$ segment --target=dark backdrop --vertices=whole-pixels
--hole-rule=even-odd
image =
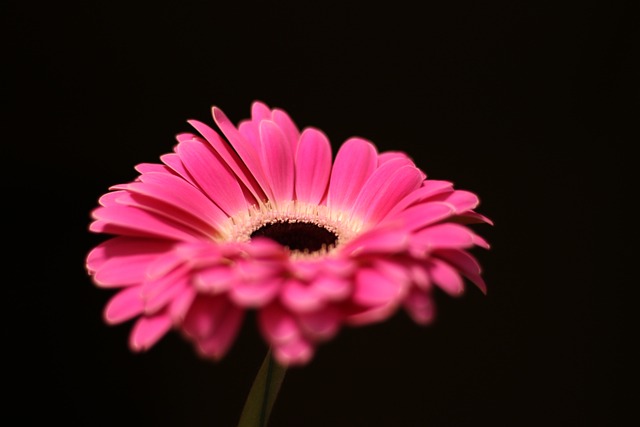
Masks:
[[[88,234],[89,213],[108,186],[133,179],[135,163],[155,161],[174,146],[174,134],[191,130],[185,120],[192,118],[211,123],[210,106],[219,105],[235,123],[247,117],[253,99],[287,110],[300,127],[314,126],[324,130],[335,146],[356,134],[374,141],[380,149],[406,150],[433,179],[446,179],[481,195],[481,208],[497,225],[476,228],[494,245],[491,251],[479,252],[489,289],[487,297],[472,287],[458,300],[437,293],[438,319],[431,327],[419,327],[400,314],[384,324],[345,331],[321,348],[310,365],[289,372],[273,414],[272,426],[457,426],[620,425],[625,402],[625,337],[619,326],[628,319],[622,307],[634,279],[624,272],[631,249],[623,223],[633,218],[630,165],[624,150],[638,140],[638,72],[631,65],[639,46],[633,34],[638,21],[628,2],[427,2],[415,7],[394,1],[381,4],[237,2],[124,3],[8,2],[2,3],[3,63],[3,203],[8,266],[4,281],[3,389],[11,396],[3,404],[25,420],[85,426],[234,426],[254,375],[267,349],[250,321],[228,355],[219,364],[201,360],[179,336],[170,334],[148,353],[135,356],[126,348],[129,325],[105,326],[100,315],[110,293],[92,286],[84,271],[84,256],[102,237]]]

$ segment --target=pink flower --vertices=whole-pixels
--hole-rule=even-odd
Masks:
[[[189,122],[200,134],[179,134],[174,152],[159,157],[162,163],[144,163],[135,167],[140,175],[132,182],[111,187],[92,214],[91,231],[113,236],[88,253],[87,268],[98,287],[119,289],[105,307],[104,317],[110,325],[136,319],[129,339],[132,350],[147,350],[172,328],[183,332],[202,355],[219,359],[229,350],[248,310],[255,310],[261,333],[282,366],[308,363],[317,345],[335,336],[343,325],[364,325],[385,320],[402,308],[419,324],[428,324],[434,317],[432,293],[435,286],[456,297],[464,291],[464,277],[485,291],[480,266],[468,250],[477,245],[488,249],[488,244],[464,224],[491,221],[474,211],[480,200],[471,191],[455,190],[450,182],[429,179],[404,152],[378,152],[373,144],[361,138],[350,138],[339,149],[333,161],[330,143],[322,132],[311,127],[300,131],[285,112],[255,101],[251,118],[235,127],[219,108],[213,108],[213,118],[226,139],[205,124],[194,120]]]

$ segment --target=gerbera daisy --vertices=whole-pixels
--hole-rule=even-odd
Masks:
[[[255,101],[250,118],[235,127],[219,108],[213,107],[213,117],[221,133],[196,120],[188,121],[198,133],[180,134],[173,152],[160,157],[161,163],[137,164],[138,177],[131,182],[111,187],[92,214],[91,231],[112,235],[88,254],[87,268],[97,286],[119,289],[105,307],[104,316],[110,325],[136,319],[129,339],[132,350],[147,350],[172,328],[181,331],[204,356],[219,359],[229,350],[248,310],[255,310],[258,325],[276,360],[284,366],[309,362],[317,345],[333,337],[345,325],[364,325],[385,320],[402,308],[419,324],[427,324],[434,318],[433,290],[436,286],[453,296],[463,293],[464,277],[485,291],[479,264],[467,250],[489,245],[465,224],[491,221],[474,211],[480,200],[471,192],[454,189],[451,182],[430,179],[402,152],[379,152],[371,142],[354,136],[343,143],[333,159],[330,141],[320,130],[309,127],[301,132],[285,112]]]

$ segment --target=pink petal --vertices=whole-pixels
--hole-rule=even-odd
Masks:
[[[143,298],[150,298],[176,282],[181,280],[189,271],[190,266],[183,264],[163,275],[151,278],[152,277],[147,277],[141,288]]]
[[[426,325],[432,322],[435,316],[435,306],[430,296],[425,291],[413,288],[403,302],[404,308],[415,322],[422,325]]]
[[[278,277],[283,268],[281,261],[277,260],[273,261],[269,260],[263,260],[259,262],[256,259],[248,260],[243,259],[238,261],[234,267],[234,271],[236,272],[238,278],[244,281],[258,281],[267,280],[273,277]]]
[[[402,251],[407,249],[410,241],[408,233],[404,229],[388,228],[376,228],[359,236],[353,240],[345,244],[341,249],[343,253],[348,254],[352,257],[360,256],[364,254],[379,253],[393,253]]]
[[[241,210],[245,210],[247,206],[246,200],[237,179],[223,161],[207,146],[194,141],[181,143],[177,148],[177,152],[185,166],[198,185],[206,194],[212,200],[225,212],[230,216]]]
[[[359,311],[353,314],[349,315],[345,318],[345,323],[354,326],[362,326],[381,322],[386,320],[392,316],[397,310],[397,303],[391,303],[383,305],[377,306]]]
[[[276,345],[274,349],[274,357],[282,366],[291,366],[307,364],[311,359],[313,355],[313,346],[305,340],[300,338]]]
[[[296,155],[295,170],[295,184],[296,198],[301,201],[315,204],[319,204],[325,195],[331,172],[331,167],[332,155],[330,143],[326,136],[322,132],[308,127],[302,134]]]
[[[412,206],[397,214],[393,219],[396,220],[402,220],[408,230],[415,231],[431,225],[452,216],[454,214],[455,210],[453,206],[447,203],[439,202],[429,202]],[[388,216],[385,222],[390,219]]]
[[[135,166],[135,170],[141,174],[148,173],[156,173],[173,174],[173,171],[166,166],[161,164],[149,163],[142,163]]]
[[[178,142],[189,141],[193,140],[198,138],[198,135],[188,132],[184,132],[176,135],[176,137],[175,137]]]
[[[259,130],[262,147],[261,156],[262,166],[269,183],[272,190],[273,198],[274,202],[281,202],[293,199],[294,183],[295,172],[294,169],[294,161],[290,143],[286,140],[284,135],[277,125],[273,122],[269,121],[261,121]]]
[[[225,292],[230,289],[235,280],[235,275],[232,269],[225,265],[213,266],[212,267],[200,270],[195,276],[193,285],[201,292],[213,293],[213,294]]]
[[[473,243],[476,245],[481,247],[485,249],[490,249],[490,245],[485,239],[478,235],[474,233],[472,236],[473,238]]]
[[[197,188],[197,184],[188,172],[178,154],[173,153],[161,155],[160,159],[179,176],[184,180],[192,185]]]
[[[216,359],[220,359],[226,354],[234,340],[238,334],[244,317],[244,311],[230,304],[219,319],[214,332],[208,337],[198,340],[198,349],[204,355]]]
[[[411,282],[415,284],[419,288],[423,290],[428,290],[431,286],[431,280],[429,276],[428,271],[425,266],[416,264],[409,266],[409,274]]]
[[[161,279],[154,281],[157,286],[152,289],[148,289],[148,283],[146,283],[142,286],[147,288],[143,293],[143,297],[145,305],[145,314],[152,314],[157,312],[169,304],[176,297],[189,287],[188,277],[182,271],[178,274],[172,274],[163,279],[162,283],[158,283]]]
[[[414,162],[411,159],[406,153],[399,151],[386,151],[378,154],[378,167],[384,164],[389,161],[394,160],[401,160],[403,163],[403,165],[408,165],[415,166]]]
[[[352,285],[349,280],[337,277],[324,276],[320,276],[311,283],[310,285],[314,293],[326,300],[335,301],[339,301],[348,297],[351,293],[352,289]]]
[[[403,198],[408,194],[417,189],[422,181],[422,177],[420,171],[416,168],[412,166],[401,166],[402,160],[393,160],[386,163],[375,171],[366,183],[355,202],[353,210],[353,217],[360,218],[366,223],[371,223],[376,224]]]
[[[385,186],[395,172],[400,168],[404,166],[402,159],[391,159],[380,166],[376,168],[364,184],[357,197],[353,206],[353,212],[360,217],[364,216],[366,209],[365,209],[371,202],[377,193],[385,193],[386,189]]]
[[[426,180],[423,184],[421,188],[421,200],[425,200],[430,197],[432,197],[443,192],[450,191],[453,189],[453,185],[450,181],[436,180]]]
[[[493,221],[485,216],[473,211],[469,211],[459,215],[455,218],[458,223],[465,224],[485,223],[490,225],[494,225]]]
[[[174,298],[170,304],[168,311],[171,318],[174,323],[182,323],[186,315],[197,295],[197,293],[195,289],[191,287],[187,287],[178,295]]]
[[[364,184],[374,171],[377,165],[377,153],[375,147],[369,142],[359,138],[351,138],[344,143],[338,151],[333,167],[330,180],[327,204],[332,209],[348,211],[354,203]]]
[[[238,155],[221,137],[221,136],[207,125],[196,120],[191,120],[187,122],[198,130],[211,145],[214,149],[253,195],[257,201],[265,200],[265,194],[257,180],[252,173],[249,168]],[[249,156],[251,165],[256,166],[256,157],[254,148],[250,146],[252,154],[243,154]],[[225,125],[228,129],[230,133],[237,132],[222,113],[221,120],[226,120]],[[233,135],[244,140],[244,139],[238,132],[238,135]],[[216,111],[220,111],[215,108],[214,115]],[[258,171],[259,176],[262,172]]]
[[[474,235],[469,229],[459,224],[446,223],[432,226],[424,229],[414,234],[415,241],[425,245],[429,248],[447,249],[466,248],[475,245]]]
[[[184,256],[182,256],[179,246],[174,244],[171,251],[169,251],[155,258],[147,267],[145,280],[154,280],[166,275],[180,265],[187,261]]]
[[[317,295],[315,293],[312,287],[305,283],[295,280],[287,280],[284,284],[281,294],[281,301],[284,306],[295,312],[306,312],[316,310],[322,306],[322,299]]]
[[[110,233],[112,230],[115,234],[153,236],[176,240],[191,241],[197,241],[203,237],[207,237],[176,222],[145,211],[140,209],[124,206],[110,206],[108,207],[99,207],[94,210],[92,214],[96,221],[90,225],[90,230],[96,232],[101,232]],[[131,234],[127,233],[128,229]]]
[[[340,312],[335,308],[327,307],[317,311],[302,313],[298,315],[298,320],[300,325],[306,336],[310,337],[313,341],[322,341],[330,339],[338,332],[341,322],[341,317]]]
[[[238,130],[243,137],[252,145],[257,152],[261,151],[260,145],[261,145],[259,133],[259,122],[255,121],[248,120],[240,122],[238,126]]]
[[[402,296],[403,290],[403,286],[385,275],[374,269],[366,268],[361,270],[357,273],[355,287],[352,299],[356,304],[367,306],[378,306],[396,302]]]
[[[224,252],[229,243],[215,242],[204,240],[205,241],[182,243],[176,245],[175,251],[180,258],[193,269],[205,268],[227,262],[227,256]]]
[[[288,259],[286,252],[281,245],[270,239],[263,237],[255,237],[257,238],[252,238],[250,243],[243,246],[242,251],[253,257],[260,258],[273,258],[285,260]]]
[[[322,274],[321,270],[322,264],[313,260],[296,260],[296,262],[289,263],[288,267],[290,276],[303,282],[308,282],[315,279],[317,277]]]
[[[258,312],[258,323],[261,331],[268,342],[274,346],[278,346],[294,340],[300,337],[300,332],[299,327],[292,315],[276,304],[271,304]]]
[[[152,317],[143,317],[138,320],[134,326],[130,336],[130,346],[133,351],[143,351],[148,349],[152,346],[169,331],[172,325],[171,319],[167,314],[163,313]]]
[[[270,279],[256,282],[239,281],[230,288],[229,294],[229,298],[236,304],[243,307],[261,307],[271,302],[276,296],[281,287],[281,280],[277,279]]]
[[[441,199],[446,202],[452,204],[456,209],[456,213],[461,214],[471,210],[478,206],[479,202],[479,198],[475,194],[468,191],[460,190],[456,190],[451,193],[445,195]]]
[[[254,101],[251,106],[251,121],[258,122],[264,120],[272,120],[272,113],[268,106],[262,102],[258,101]]]
[[[120,196],[127,193],[125,191],[111,191],[111,192],[104,194],[100,197],[98,202],[100,206],[107,207],[116,205],[120,205],[117,201]],[[123,185],[122,188],[126,188],[126,185]]]
[[[183,326],[183,330],[188,336],[197,341],[204,339],[212,335],[219,324],[230,304],[226,297],[222,296],[208,296],[198,295],[191,305],[184,319]]]
[[[280,109],[274,109],[272,113],[272,119],[275,123],[280,129],[283,133],[291,148],[291,152],[295,154],[297,150],[300,137],[300,133],[297,127],[288,114],[284,111]]]
[[[253,145],[245,139],[233,125],[222,111],[216,107],[212,107],[212,113],[215,121],[229,141],[248,169],[250,173],[255,179],[264,193],[273,198],[273,196],[270,192],[269,182],[264,173],[260,160],[260,155]]]
[[[89,252],[87,259],[87,268],[93,272],[103,269],[106,263],[110,263],[111,267],[115,269],[125,268],[125,266],[136,265],[144,269],[148,261],[168,251],[172,248],[174,243],[155,239],[146,239],[126,237],[115,237],[101,243]]]
[[[371,261],[374,269],[385,276],[396,284],[401,287],[401,291],[404,295],[406,286],[410,281],[410,274],[404,262],[398,260],[393,258],[381,257],[377,257]]]
[[[341,258],[326,258],[322,260],[322,269],[326,274],[330,274],[337,277],[350,278],[355,271],[356,271],[358,267],[356,261],[339,257]]]
[[[437,256],[443,258],[450,263],[454,265],[458,268],[465,274],[481,274],[482,270],[480,265],[476,258],[464,250],[459,250],[451,249],[449,250],[440,250],[437,252]]]
[[[397,205],[387,213],[387,217],[391,217],[413,205],[427,200],[436,195],[452,191],[453,185],[452,183],[446,181],[430,180],[423,181],[422,187],[412,192],[399,201]]]
[[[140,294],[140,286],[135,286],[124,289],[113,296],[107,304],[104,310],[104,317],[106,322],[110,324],[115,324],[124,322],[142,314],[144,307],[143,301]]]
[[[486,284],[480,275],[482,271],[478,261],[470,254],[462,250],[455,250],[443,250],[437,251],[437,256],[443,259],[456,268],[466,277],[471,281],[485,294],[487,291]]]
[[[446,263],[436,259],[432,259],[432,263],[429,267],[429,272],[433,282],[450,295],[457,296],[463,293],[464,287],[463,279],[453,267]]]
[[[94,280],[98,286],[107,288],[127,286],[140,283],[146,279],[146,269],[149,264],[154,261],[157,255],[149,255],[145,254],[134,257],[129,257],[125,260],[118,258],[113,258],[104,263],[100,269],[95,273]]]
[[[182,209],[157,198],[144,195],[137,192],[128,190],[119,195],[117,199],[118,205],[140,209],[184,226],[200,235],[209,236],[215,236],[219,233],[213,225],[192,214],[186,210]],[[133,184],[141,184],[143,183],[137,182]]]
[[[179,178],[172,175],[153,173],[140,176],[142,183],[133,183],[128,186],[129,190],[151,197],[172,205],[201,219],[203,222],[211,224],[219,228],[226,220],[229,217],[215,205],[201,192],[190,184]]]

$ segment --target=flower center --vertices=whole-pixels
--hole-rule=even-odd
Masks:
[[[339,237],[333,232],[325,228],[314,223],[300,222],[291,222],[279,221],[273,223],[267,224],[254,231],[250,236],[251,238],[260,237],[265,237],[271,239],[293,251],[306,252],[311,253],[322,250],[326,250],[334,247]]]
[[[268,201],[258,206],[254,205],[231,216],[228,220],[220,229],[220,239],[224,241],[247,242],[254,238],[261,237],[268,238],[289,249],[293,257],[312,258],[328,254],[360,233],[363,228],[362,222],[339,210],[330,210],[327,206],[291,201],[275,205]]]

